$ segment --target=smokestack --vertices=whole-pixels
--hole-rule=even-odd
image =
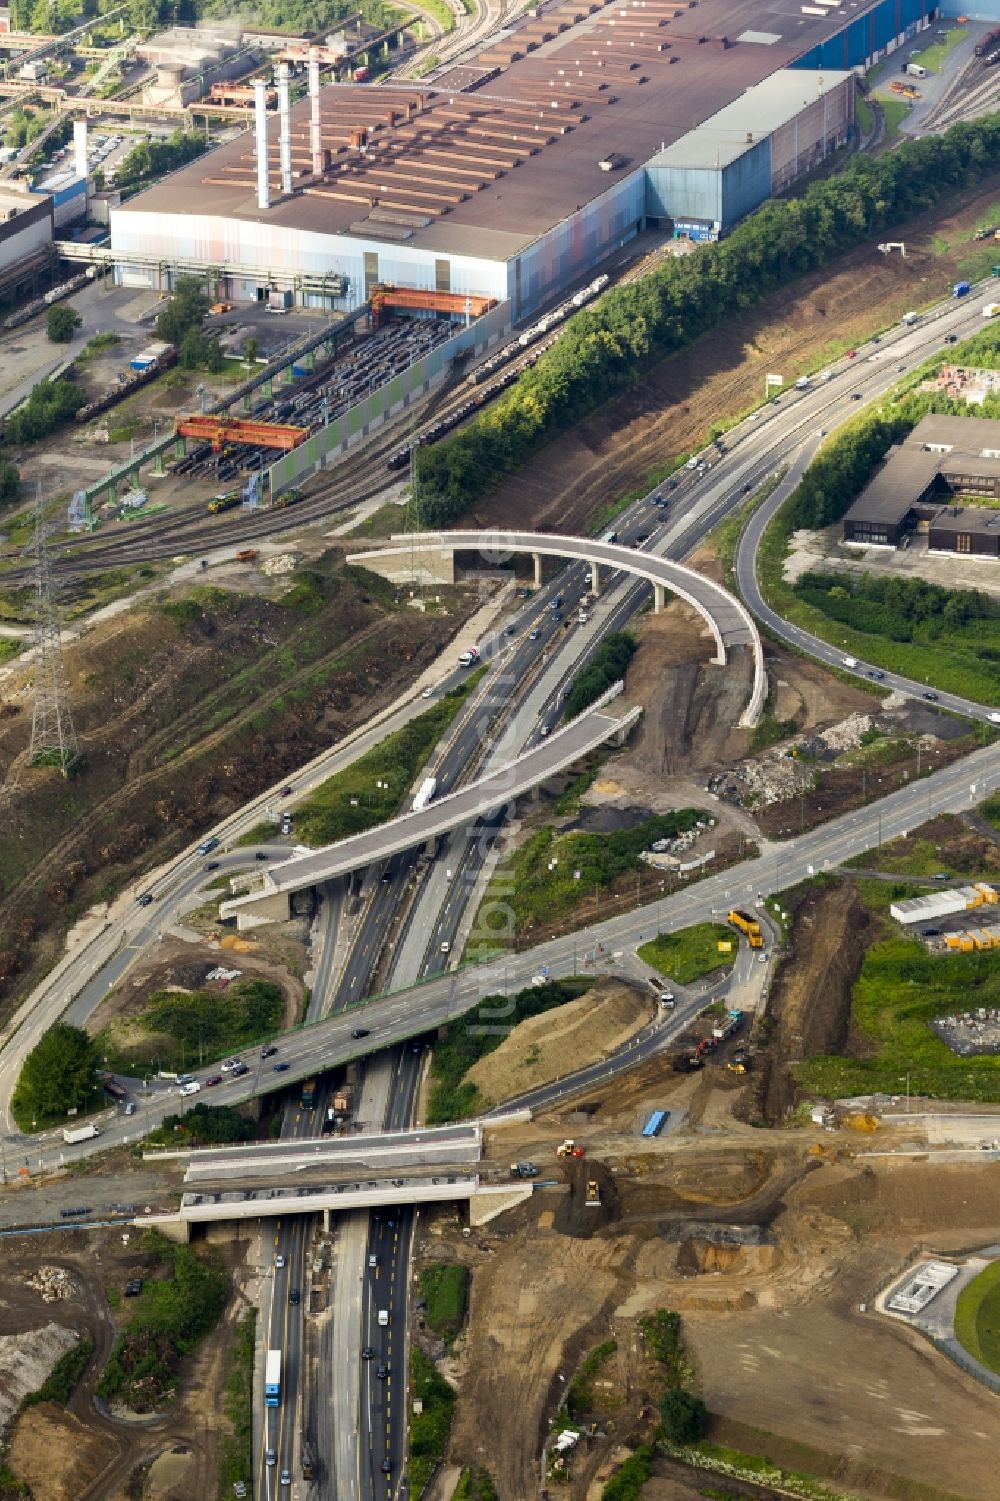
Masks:
[[[86,119],[76,119],[73,123],[73,141],[75,174],[77,178],[86,179],[88,175],[88,127]]]
[[[310,145],[313,175],[318,177],[323,175],[323,157],[321,141],[320,92],[319,61],[315,58],[310,58],[308,66],[308,76],[310,103]]]
[[[268,166],[268,141],[266,107],[267,93],[265,80],[257,78],[254,83],[255,134],[255,149],[257,169],[257,195],[258,207],[263,210],[268,209],[270,204]]]
[[[290,72],[288,63],[280,63],[278,75],[279,132],[279,150],[282,193],[289,196],[292,192],[292,166],[290,124]]]

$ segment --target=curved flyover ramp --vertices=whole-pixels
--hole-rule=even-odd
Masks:
[[[404,558],[421,553],[438,553],[452,556],[459,551],[477,551],[495,568],[515,553],[529,553],[535,558],[536,582],[540,581],[540,559],[545,556],[583,561],[591,566],[593,593],[597,593],[599,567],[622,570],[653,585],[656,612],[662,608],[666,590],[688,603],[706,622],[716,643],[714,662],[725,667],[730,650],[739,647],[748,648],[753,654],[754,669],[751,695],[739,723],[752,727],[760,717],[767,693],[762,644],[757,626],[745,604],[716,582],[681,564],[622,544],[589,538],[519,531],[472,530],[433,532],[416,536],[394,534],[392,545],[349,556],[347,562],[371,566],[389,558]]]
[[[288,919],[290,896],[434,839],[462,825],[473,826],[477,820],[492,813],[562,771],[605,741],[623,740],[642,711],[634,706],[617,718],[603,707],[623,690],[619,681],[595,704],[564,727],[515,760],[498,767],[488,775],[439,799],[421,810],[408,812],[385,824],[320,849],[271,865],[261,872],[259,887],[221,903],[222,916],[234,915],[240,928]]]

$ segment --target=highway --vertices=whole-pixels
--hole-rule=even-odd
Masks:
[[[486,994],[521,988],[543,963],[556,975],[601,967],[659,929],[673,930],[725,910],[733,900],[746,904],[899,834],[937,812],[969,808],[1000,783],[1000,748],[989,747],[883,800],[662,901],[527,953],[425,979],[400,970],[388,983],[407,986],[374,1000],[365,1009],[366,1038],[351,1038],[357,1016],[337,1009],[281,1040],[281,1056],[290,1073],[278,1077],[257,1068],[219,1091],[228,1102],[251,1097],[258,1072],[258,1093],[406,1040],[473,1006]],[[874,358],[838,362],[831,379],[802,394],[791,393],[727,436],[727,449],[702,480],[683,479],[652,548],[682,557],[756,484],[816,439],[818,424],[829,428],[858,409],[851,395],[877,396],[898,378],[892,360],[921,358],[950,332],[960,335],[980,326],[978,300],[943,307],[914,328],[887,335]],[[378,1338],[393,1376],[366,1376],[361,1413],[360,1470],[351,1482],[339,1475],[337,1496],[390,1496],[402,1449],[406,1272],[412,1220],[402,1212],[372,1229],[382,1251],[360,1294],[345,1291],[343,1321],[357,1311],[369,1340]],[[123,964],[153,941],[168,912],[203,879],[199,857],[191,850],[151,879],[159,911],[117,904],[102,934],[74,950],[20,1010],[21,1032],[8,1028],[0,1063],[0,1101],[5,1109],[23,1057],[43,1029],[91,985],[97,1000],[108,986],[103,961]],[[289,1317],[289,1268],[300,1277],[305,1255],[304,1232],[293,1224],[278,1231],[287,1265],[269,1271],[268,1338],[283,1340],[288,1393],[301,1387],[301,1316]],[[30,1153],[42,1166],[80,1159],[145,1129],[185,1102],[149,1091],[135,1120],[109,1118],[100,1141],[67,1148],[50,1134],[32,1141]],[[425,707],[417,698],[330,752],[294,779],[296,794],[313,785]],[[280,1456],[273,1468],[262,1463],[259,1496],[277,1496],[281,1470],[293,1452],[294,1404],[287,1419],[284,1406],[261,1426],[265,1453],[270,1441]],[[401,1123],[409,1120],[420,1056],[397,1051],[386,1090]],[[229,841],[256,823],[277,794],[276,788],[222,826],[218,836]],[[373,1316],[384,1300],[405,1314],[384,1329]],[[646,501],[632,507],[628,516],[663,520]],[[826,661],[828,646],[795,640]],[[331,911],[325,948],[341,924]],[[350,1450],[338,1429],[340,1465]],[[981,717],[988,707],[956,704]],[[312,1125],[304,1118],[295,1129],[308,1136]],[[902,684],[904,691],[921,692],[921,684]],[[425,953],[419,969],[431,967]]]

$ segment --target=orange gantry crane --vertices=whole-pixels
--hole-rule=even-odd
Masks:
[[[447,315],[479,317],[496,305],[496,300],[485,296],[397,287],[390,284],[377,284],[370,289],[370,302],[373,321],[377,327],[382,323],[387,313],[393,309],[417,311],[425,310]]]
[[[216,416],[194,414],[176,420],[175,431],[177,436],[202,442],[210,441],[214,451],[218,452],[227,444],[246,444],[282,450],[287,452],[295,448],[309,436],[309,428]]]

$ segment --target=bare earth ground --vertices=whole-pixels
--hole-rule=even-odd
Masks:
[[[761,1133],[732,1118],[746,1087],[711,1065],[698,1077],[672,1075],[656,1060],[586,1097],[587,1116],[564,1109],[491,1137],[491,1151],[500,1161],[530,1155],[564,1186],[540,1192],[468,1240],[440,1225],[455,1254],[473,1267],[470,1324],[454,1364],[460,1390],[448,1459],[486,1465],[504,1497],[534,1494],[542,1437],[580,1358],[609,1336],[619,1343],[608,1391],[598,1392],[594,1411],[603,1436],[573,1461],[566,1496],[583,1501],[619,1445],[648,1438],[659,1385],[638,1340],[637,1317],[662,1305],[680,1310],[696,1381],[713,1415],[710,1438],[823,1478],[860,1496],[905,1501],[998,1501],[995,1399],[909,1331],[858,1309],[918,1245],[940,1254],[995,1240],[998,1166],[860,1158],[868,1139],[808,1130]],[[656,1104],[687,1113],[688,1124],[650,1144],[637,1136],[644,1109]],[[687,1501],[712,1479],[693,1484],[674,1467],[667,1467],[651,1493],[665,1501]],[[556,1161],[554,1146],[565,1133],[587,1142],[588,1156],[581,1162]],[[581,1186],[589,1175],[601,1181],[602,1204],[595,1223],[582,1205]],[[853,920],[847,905],[816,916],[837,930]],[[808,1025],[789,1001],[788,1024]],[[878,1145],[892,1145],[892,1129],[884,1130]]]
[[[550,1082],[602,1059],[626,1042],[652,1015],[656,1007],[636,990],[613,981],[602,981],[585,995],[558,1008],[521,1023],[497,1049],[475,1064],[464,1078],[477,1085],[483,1104],[490,1105]]]
[[[748,393],[762,391],[765,372],[780,370],[788,382],[822,354],[824,337],[830,342],[830,357],[901,317],[904,312],[945,294],[954,280],[977,218],[993,205],[996,183],[983,191],[962,196],[953,214],[945,219],[922,216],[891,237],[906,239],[907,259],[879,255],[872,244],[841,258],[833,269],[804,278],[647,373],[636,387],[611,401],[571,431],[547,445],[524,472],[504,480],[498,489],[467,513],[469,523],[510,527],[543,526],[559,531],[579,531],[612,500],[643,484],[647,475],[704,444],[712,424],[747,411]],[[945,254],[933,255],[934,239],[956,247]]]
[[[74,1232],[60,1240],[58,1263],[72,1270],[80,1286],[77,1298],[44,1306],[48,1317],[58,1319],[95,1341],[96,1352],[66,1410],[50,1403],[29,1409],[15,1424],[8,1461],[15,1474],[29,1482],[38,1501],[125,1501],[127,1479],[138,1466],[159,1460],[144,1495],[155,1501],[188,1501],[214,1495],[217,1484],[217,1446],[223,1422],[219,1408],[226,1358],[235,1325],[246,1304],[238,1291],[217,1330],[205,1340],[183,1368],[181,1394],[163,1413],[135,1423],[104,1416],[93,1404],[93,1387],[110,1350],[115,1330],[104,1289],[121,1286],[127,1276],[145,1270],[145,1256],[134,1233],[127,1248],[116,1234]],[[5,1266],[3,1321],[23,1330],[32,1327],[28,1292],[11,1303],[8,1294],[18,1289],[17,1268],[38,1265],[37,1248],[32,1242],[5,1242],[16,1250]],[[239,1280],[247,1242],[227,1239],[222,1251]]]

